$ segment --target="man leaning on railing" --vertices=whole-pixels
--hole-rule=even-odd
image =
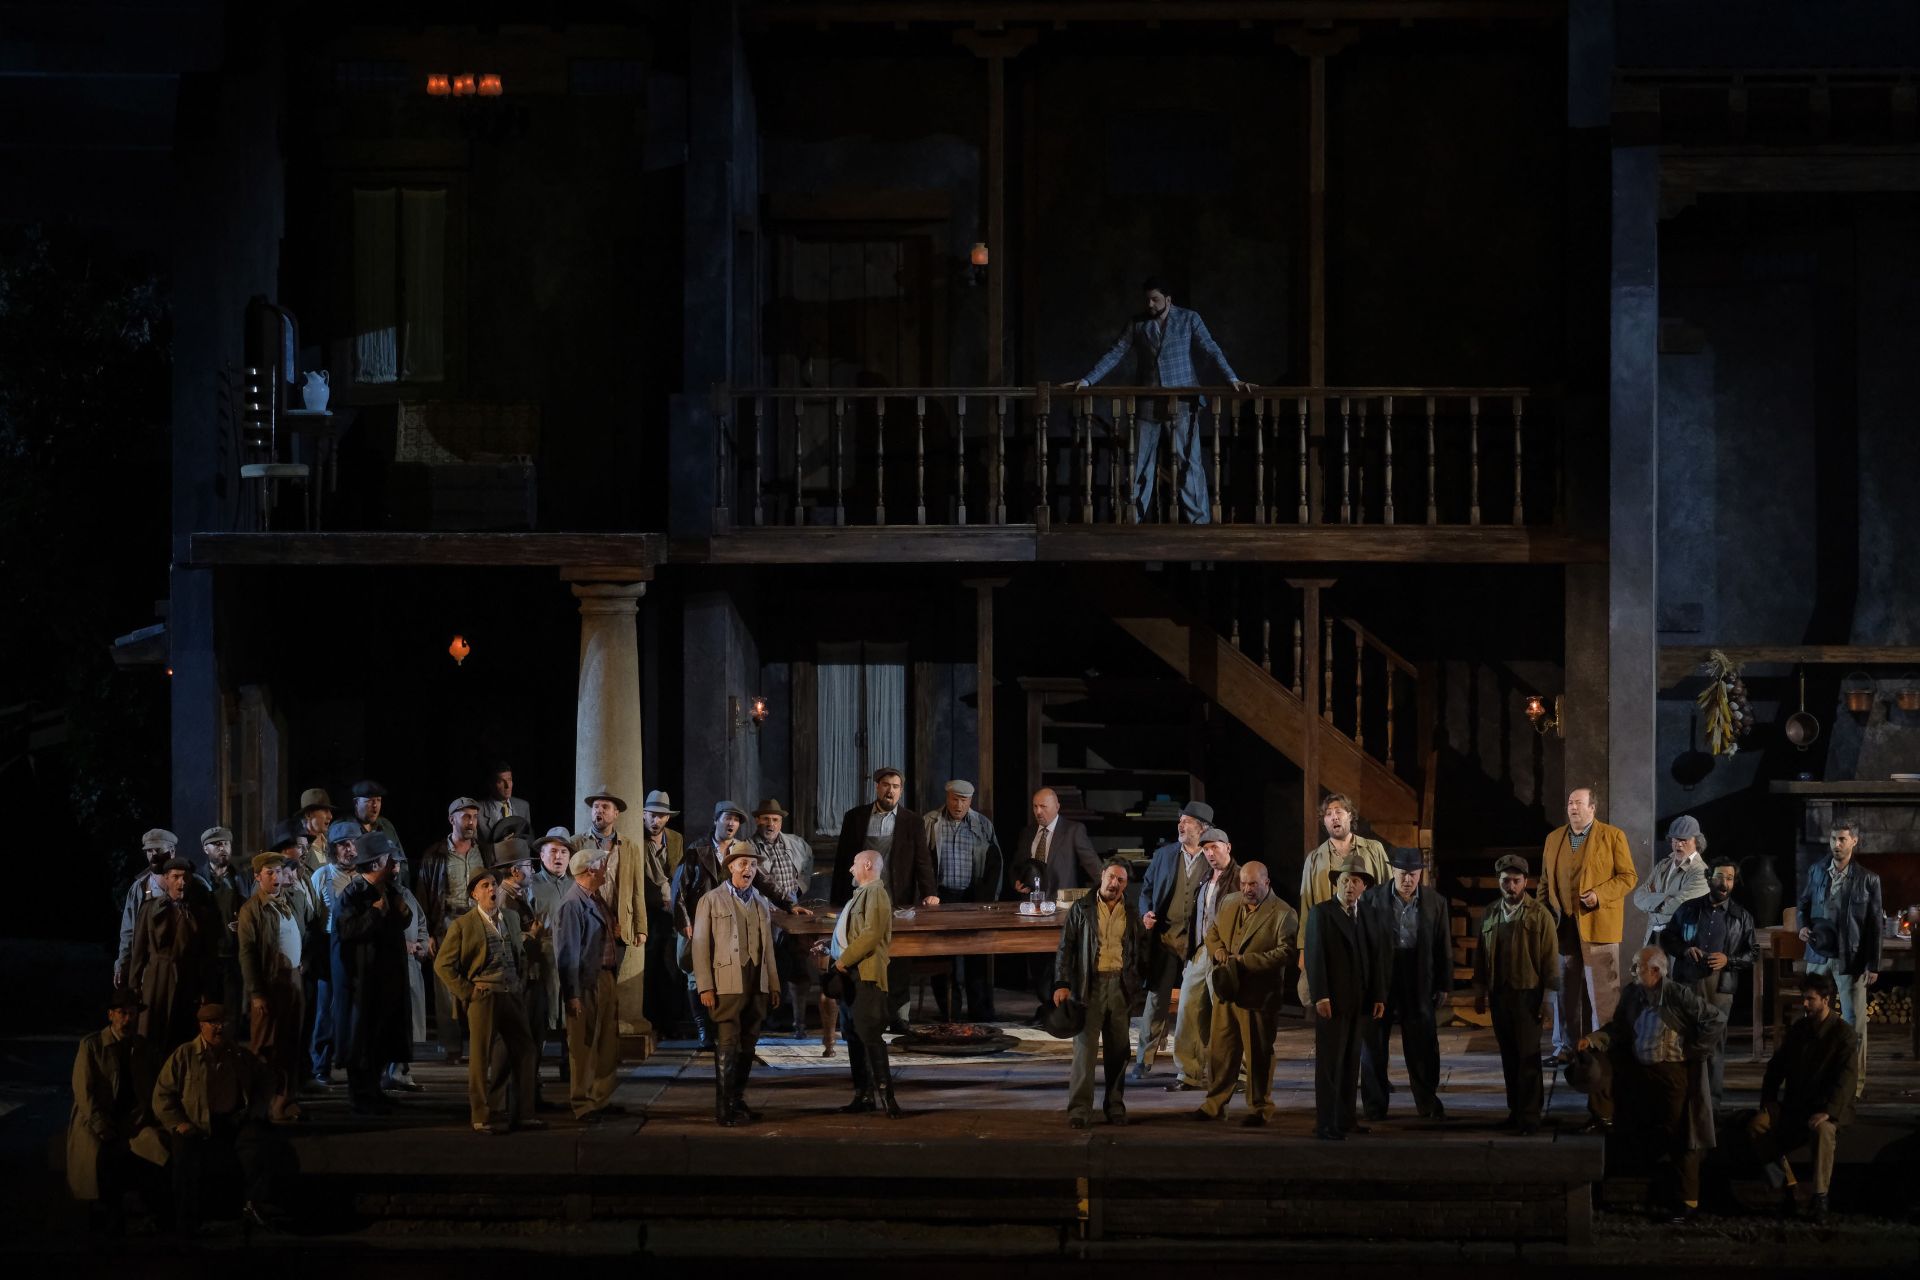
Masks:
[[[1235,390],[1249,390],[1251,385],[1240,380],[1197,312],[1173,305],[1172,296],[1159,280],[1150,276],[1142,285],[1146,300],[1146,313],[1131,320],[1114,345],[1075,386],[1079,390],[1099,381],[1127,359],[1130,385],[1175,388],[1196,386],[1195,350],[1211,362]],[[1152,507],[1164,399],[1171,407],[1173,451],[1184,474],[1179,499],[1191,524],[1209,523],[1208,489],[1199,436],[1188,399],[1146,396],[1138,401],[1135,417],[1140,431],[1133,481],[1136,522]]]

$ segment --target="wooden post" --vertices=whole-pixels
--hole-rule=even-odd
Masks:
[[[987,271],[987,383],[993,387],[1004,385],[1006,224],[1006,61],[1032,45],[1038,36],[1034,29],[1013,29],[996,32],[970,29],[954,32],[953,40],[985,61],[987,74],[987,127],[984,184],[986,200],[985,239],[989,252]]]
[[[965,472],[964,468],[966,439],[965,430],[967,399],[965,395],[956,397],[955,438],[955,477],[956,523],[963,525],[968,524],[965,491]]]
[[[926,396],[916,396],[916,522],[924,526],[927,521],[924,460],[925,456],[925,432]],[[884,405],[884,396],[880,401]]]
[[[1321,629],[1320,592],[1333,585],[1334,580],[1287,579],[1288,585],[1302,592],[1302,608],[1299,637],[1304,647],[1301,656],[1303,728],[1302,792],[1303,814],[1303,853],[1319,844],[1320,765],[1319,758],[1321,719],[1314,712],[1315,704],[1321,700],[1320,684],[1322,671],[1320,645]]]
[[[846,523],[843,463],[845,442],[844,437],[845,397],[834,397],[834,467],[835,489],[835,524],[843,527]]]
[[[885,499],[885,451],[884,428],[887,398],[883,395],[876,398],[876,525],[887,524]]]
[[[976,593],[976,664],[978,751],[975,804],[983,813],[992,814],[994,770],[994,640],[993,619],[994,591],[1008,582],[1008,578],[967,579],[963,584],[973,587]]]
[[[1383,397],[1384,484],[1384,505],[1383,522],[1389,526],[1395,523],[1393,463],[1393,396]]]

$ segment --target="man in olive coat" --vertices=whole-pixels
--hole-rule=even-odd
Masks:
[[[200,1034],[174,1050],[161,1067],[154,1087],[152,1108],[156,1121],[168,1131],[176,1224],[187,1234],[197,1231],[206,1206],[204,1190],[208,1164],[238,1165],[244,1188],[243,1219],[252,1226],[269,1227],[272,1211],[269,1201],[271,1163],[266,1111],[272,1087],[257,1057],[226,1038],[227,1012],[217,1003],[204,1003],[196,1011]]]
[[[108,1004],[108,1026],[81,1039],[72,1073],[73,1102],[66,1147],[66,1170],[69,1188],[75,1200],[92,1203],[104,1229],[118,1229],[123,1192],[137,1188],[144,1189],[151,1204],[159,1203],[157,1168],[134,1151],[136,1138],[146,1147],[161,1136],[151,1111],[151,1097],[163,1056],[136,1030],[140,999],[130,987],[117,988]]]
[[[1214,1002],[1209,1040],[1208,1094],[1193,1118],[1201,1120],[1222,1120],[1246,1060],[1247,1115],[1242,1125],[1264,1126],[1275,1111],[1271,1098],[1276,1020],[1284,995],[1283,976],[1294,955],[1293,942],[1298,930],[1294,909],[1273,894],[1265,863],[1249,860],[1239,868],[1239,890],[1222,900],[1204,942],[1211,961],[1209,976]]]
[[[860,1114],[883,1107],[890,1120],[904,1115],[893,1094],[888,1047],[883,1035],[886,1025],[893,904],[884,880],[884,857],[872,850],[863,850],[852,859],[849,869],[855,890],[841,911],[828,949],[839,986],[840,1029],[848,1049],[855,1091],[854,1100],[841,1111]]]
[[[1384,1016],[1367,1022],[1361,1048],[1361,1086],[1365,1115],[1372,1120],[1386,1117],[1391,1089],[1387,1073],[1389,1033],[1394,1023],[1400,1024],[1402,1049],[1417,1114],[1424,1118],[1444,1119],[1444,1107],[1438,1098],[1440,1064],[1435,1011],[1449,1000],[1452,987],[1452,943],[1446,899],[1421,883],[1425,864],[1418,848],[1395,847],[1389,855],[1393,881],[1374,887],[1363,896],[1361,907],[1385,945],[1387,979]]]
[[[283,854],[265,851],[251,860],[257,887],[241,906],[236,924],[238,965],[247,1002],[248,1048],[262,1060],[272,1077],[274,1090],[270,1116],[277,1121],[297,1121],[302,1113],[295,1099],[305,1063],[301,1033],[304,1018],[305,996],[301,975],[305,926],[283,888],[281,870],[290,864]]]
[[[1384,1016],[1389,959],[1388,940],[1379,934],[1374,916],[1359,910],[1360,898],[1375,884],[1367,862],[1355,855],[1328,872],[1336,896],[1313,907],[1308,915],[1303,963],[1315,1020],[1315,1091],[1317,1120],[1316,1137],[1339,1141],[1348,1133],[1368,1133],[1355,1114],[1362,1040],[1368,1026]]]
[[[1528,1135],[1537,1131],[1543,1104],[1540,1055],[1540,1015],[1546,992],[1558,990],[1564,958],[1559,955],[1554,920],[1544,903],[1525,894],[1530,867],[1524,858],[1507,854],[1494,864],[1501,896],[1485,911],[1476,958],[1476,1012],[1490,1014],[1500,1052],[1509,1114],[1498,1127]]]
[[[529,974],[525,938],[520,916],[501,902],[498,877],[490,870],[481,870],[470,877],[465,890],[474,908],[460,916],[449,929],[436,954],[435,975],[467,1009],[470,1035],[468,1086],[471,1125],[476,1132],[492,1135],[506,1132],[509,1127],[539,1129],[547,1126],[535,1117],[536,1059],[524,1001]],[[492,1066],[497,1037],[511,1062],[511,1087],[494,1088]]]

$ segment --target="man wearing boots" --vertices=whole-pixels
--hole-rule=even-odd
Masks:
[[[1396,1021],[1400,1025],[1402,1049],[1417,1114],[1423,1118],[1443,1119],[1446,1111],[1437,1096],[1440,1064],[1435,1011],[1449,999],[1452,985],[1452,943],[1446,899],[1421,883],[1424,865],[1418,848],[1396,847],[1389,853],[1393,882],[1370,889],[1362,899],[1361,910],[1371,919],[1376,935],[1386,940],[1387,980],[1384,1016],[1368,1022],[1361,1048],[1361,1090],[1367,1119],[1384,1119],[1391,1090],[1387,1073],[1389,1032]]]
[[[746,1106],[745,1091],[761,1026],[769,1009],[778,1007],[781,996],[768,901],[753,888],[761,859],[751,842],[733,841],[723,856],[727,882],[705,894],[697,904],[692,951],[697,998],[713,1022],[715,1044],[716,1122],[727,1127],[759,1120],[759,1114]]]
[[[849,869],[854,888],[852,896],[841,910],[830,946],[830,957],[844,987],[840,999],[840,1028],[847,1045],[855,1091],[853,1102],[840,1109],[847,1113],[870,1112],[881,1106],[891,1120],[904,1115],[894,1098],[887,1045],[883,1037],[887,1018],[888,967],[891,936],[892,901],[882,877],[885,862],[879,852],[863,850],[852,859]]]
[[[1336,897],[1315,906],[1308,914],[1303,962],[1315,1017],[1315,1086],[1318,1138],[1340,1141],[1347,1133],[1368,1133],[1355,1114],[1362,1041],[1367,1029],[1384,1017],[1390,941],[1377,933],[1375,917],[1359,910],[1360,899],[1375,883],[1367,863],[1356,855],[1328,872]]]
[[[696,1051],[709,1051],[713,1048],[711,1021],[707,1010],[698,997],[691,950],[697,905],[707,893],[723,884],[727,876],[721,865],[724,852],[731,847],[746,817],[745,810],[729,799],[715,804],[711,838],[689,846],[673,880],[671,902],[675,927],[679,933],[677,959],[686,979],[686,998],[699,1038]],[[773,908],[803,916],[812,914],[776,888],[766,872],[756,864],[754,888]]]
[[[1761,1109],[1745,1125],[1750,1157],[1763,1163],[1768,1180],[1781,1194],[1783,1216],[1795,1216],[1795,1179],[1786,1155],[1809,1141],[1814,1152],[1814,1184],[1809,1214],[1817,1223],[1827,1221],[1828,1195],[1839,1129],[1853,1118],[1858,1038],[1835,1009],[1836,982],[1829,974],[1807,974],[1800,995],[1805,1016],[1793,1023],[1765,1070],[1761,1093]]]
[[[1129,874],[1125,864],[1115,861],[1104,867],[1096,894],[1083,897],[1070,908],[1056,949],[1054,1004],[1058,1007],[1073,998],[1086,1008],[1084,1024],[1075,1037],[1069,1096],[1069,1124],[1083,1130],[1091,1123],[1095,1062],[1098,1055],[1104,1068],[1103,1112],[1110,1124],[1125,1125],[1125,1071],[1132,1003],[1141,986],[1146,930],[1124,901]]]
[[[1529,1135],[1537,1131],[1543,1105],[1540,1053],[1540,1013],[1546,992],[1559,990],[1561,965],[1553,919],[1545,905],[1525,893],[1530,866],[1517,855],[1505,855],[1494,864],[1501,895],[1484,915],[1476,961],[1476,1013],[1490,1013],[1500,1052],[1509,1114],[1498,1127]]]
[[[570,855],[571,886],[555,911],[555,951],[561,997],[565,1009],[571,1110],[574,1118],[592,1124],[611,1114],[624,1114],[624,1109],[610,1101],[617,1082],[619,1051],[616,1000],[618,949],[612,912],[600,893],[605,881],[605,854],[596,848],[584,847]]]

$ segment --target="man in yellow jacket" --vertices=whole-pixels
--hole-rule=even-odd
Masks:
[[[1568,823],[1550,833],[1543,847],[1543,870],[1536,892],[1555,915],[1561,980],[1556,1009],[1553,1052],[1548,1061],[1556,1066],[1571,1061],[1576,1042],[1611,1018],[1620,998],[1619,949],[1623,934],[1623,901],[1639,882],[1627,837],[1623,830],[1597,820],[1597,789],[1582,784],[1567,796]]]

